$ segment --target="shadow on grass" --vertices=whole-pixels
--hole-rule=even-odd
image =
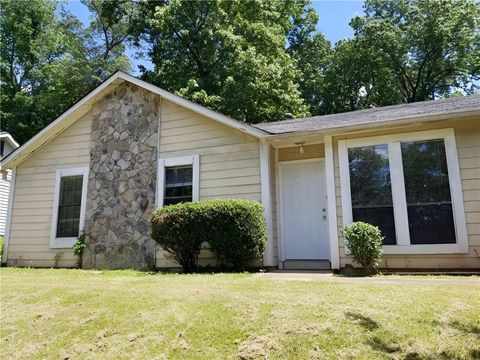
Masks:
[[[390,354],[393,353],[398,352],[401,350],[400,346],[394,343],[392,343],[386,342],[381,339],[377,337],[372,337],[367,343],[375,350]]]
[[[449,325],[455,329],[461,331],[465,333],[473,334],[479,336],[480,336],[480,326],[473,325],[469,325],[455,321],[454,321],[449,324]]]
[[[363,315],[359,313],[351,312],[346,312],[345,314],[347,318],[353,319],[358,321],[359,325],[366,329],[370,331],[372,331],[379,328],[379,324],[374,320],[369,317]]]

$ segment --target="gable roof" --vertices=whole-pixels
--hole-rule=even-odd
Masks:
[[[16,166],[84,115],[91,109],[93,104],[120,85],[126,82],[130,83],[154,93],[171,102],[225,125],[243,132],[258,138],[262,138],[269,134],[260,129],[239,121],[195,103],[125,73],[118,71],[108,78],[88,94],[24,144],[4,158],[0,164],[2,168],[10,168]]]
[[[463,116],[480,115],[480,95],[472,95],[439,100],[426,101],[406,104],[382,107],[335,114],[280,121],[253,125],[273,135],[295,133],[322,131],[330,131],[358,126],[377,125],[386,125],[394,122],[398,123],[410,121],[437,120],[445,118],[451,118],[452,115]]]

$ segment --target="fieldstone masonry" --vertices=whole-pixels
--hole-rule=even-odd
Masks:
[[[151,269],[155,267],[155,243],[150,237],[149,217],[155,206],[156,175],[157,169],[158,125],[160,101],[158,96],[132,85],[122,85],[104,98],[93,113],[87,205],[85,220],[86,247],[83,260],[83,268],[124,268]]]

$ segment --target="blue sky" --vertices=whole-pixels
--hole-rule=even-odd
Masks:
[[[321,1],[312,1],[313,6],[319,15],[320,19],[318,25],[318,30],[322,32],[333,44],[342,39],[348,38],[353,36],[353,32],[348,24],[352,18],[363,13],[363,0],[337,0]],[[85,24],[89,24],[89,16],[88,9],[78,0],[67,0],[66,8],[81,20]],[[127,54],[131,59],[134,65],[134,74],[138,74],[137,65],[142,64],[148,68],[151,64],[147,61],[134,58],[135,50],[129,49]]]

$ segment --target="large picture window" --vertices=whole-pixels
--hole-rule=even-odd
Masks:
[[[379,227],[384,235],[384,244],[396,244],[396,239],[393,208],[390,175],[390,169],[388,155],[388,146],[384,144],[379,145],[351,148],[348,150],[349,160],[350,184],[351,189],[353,221],[361,221],[370,223]]]
[[[88,175],[88,168],[70,168],[58,170],[57,169],[52,219],[50,248],[69,248],[73,246],[80,233],[83,229]]]
[[[457,154],[453,129],[446,129],[339,141],[340,174],[342,198],[342,213],[345,226],[354,221],[363,221],[378,226],[384,236],[384,252],[393,254],[434,253],[453,253],[468,252],[468,242]]]

